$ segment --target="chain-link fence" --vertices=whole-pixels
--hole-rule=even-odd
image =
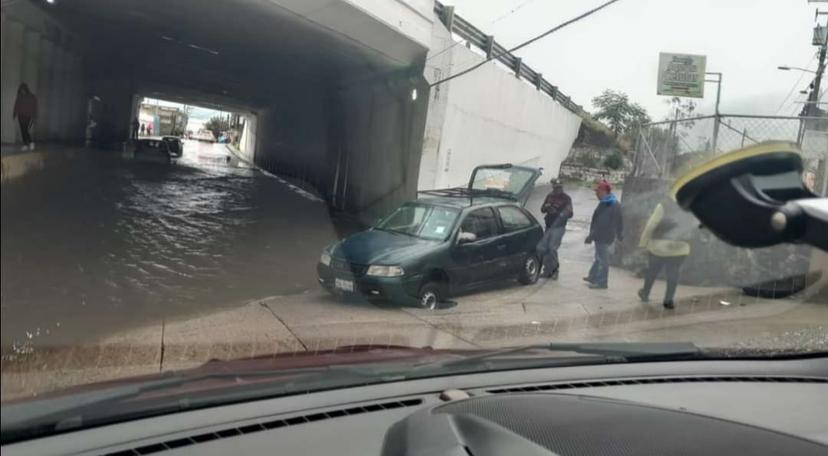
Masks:
[[[619,247],[622,254],[617,262],[636,271],[646,266],[646,258],[637,252],[638,238],[653,209],[665,196],[674,179],[688,169],[717,155],[766,141],[787,141],[797,143],[803,152],[805,184],[818,194],[826,195],[826,163],[828,159],[828,118],[819,118],[722,115],[700,117],[647,124],[641,128],[637,137],[632,169],[625,181],[622,203],[624,208],[625,238]],[[699,230],[691,242],[691,254],[683,267],[682,282],[686,284],[753,286],[759,284],[770,288],[795,289],[803,285],[807,277],[811,249],[801,246],[783,245],[760,249],[744,249],[731,246],[719,240],[706,230]]]
[[[636,139],[636,148],[631,176],[671,179],[688,167],[719,154],[766,141],[787,141],[799,144],[802,149],[805,160],[805,171],[809,186],[818,193],[825,194],[826,180],[825,163],[828,158],[828,118],[722,115],[699,117],[652,123],[642,126]]]

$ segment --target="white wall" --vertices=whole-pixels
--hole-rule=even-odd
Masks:
[[[578,133],[581,119],[546,95],[524,81],[517,79],[513,73],[491,62],[468,74],[432,89],[427,122],[425,144],[420,170],[419,189],[442,188],[466,184],[473,169],[476,165],[507,162],[544,168],[544,179],[556,176]],[[485,58],[460,45],[426,62],[426,76],[431,82],[474,65]],[[430,57],[451,45],[446,39],[449,31],[436,21]]]
[[[433,0],[346,0],[372,16],[384,22],[387,26],[428,48],[431,38],[431,24],[434,17],[433,12],[434,4]]]
[[[242,156],[248,161],[253,162],[255,154],[255,148],[257,132],[257,116],[253,114],[246,114],[242,116],[244,119],[244,127],[239,142],[239,150]]]
[[[34,141],[55,141],[82,140],[84,133],[83,127],[85,120],[85,99],[80,52],[77,48],[75,37],[71,33],[28,2],[15,2],[8,6],[4,6],[1,15],[2,51],[2,100],[0,104],[0,121],[3,143],[14,143],[20,140],[19,129],[12,115],[18,85],[24,81],[38,98],[39,113],[33,132]]]

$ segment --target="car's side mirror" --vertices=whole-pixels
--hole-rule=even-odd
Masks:
[[[458,242],[461,244],[473,242],[477,240],[477,236],[473,233],[469,232],[460,232],[458,236]]]

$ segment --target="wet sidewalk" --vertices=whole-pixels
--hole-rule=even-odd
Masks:
[[[664,310],[658,298],[663,291],[664,281],[657,281],[650,303],[641,303],[635,293],[642,281],[626,271],[612,268],[609,290],[589,290],[580,279],[589,263],[565,261],[560,281],[542,280],[534,286],[513,285],[456,298],[452,306],[434,311],[334,299],[321,290],[257,300],[232,310],[215,311],[187,319],[164,322],[121,333],[90,344],[68,347],[50,347],[26,356],[2,359],[2,400],[84,383],[193,367],[209,360],[311,352],[349,345],[398,345],[441,348],[491,348],[552,341],[637,340],[690,340],[708,345],[741,346],[794,334],[794,343],[828,349],[828,305],[804,303],[795,299],[767,300],[745,296],[738,290],[719,288],[679,287],[676,311]]]

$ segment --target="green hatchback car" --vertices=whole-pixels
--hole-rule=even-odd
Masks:
[[[523,208],[540,173],[538,169],[504,164],[475,167],[467,187],[422,192],[418,200],[405,203],[370,229],[357,233],[327,247],[322,254],[317,268],[319,284],[335,295],[360,295],[370,299],[379,299],[431,309],[436,309],[445,298],[510,278],[516,278],[523,284],[533,284],[538,280],[541,264],[536,252],[536,246],[543,234],[543,229],[534,216]]]

